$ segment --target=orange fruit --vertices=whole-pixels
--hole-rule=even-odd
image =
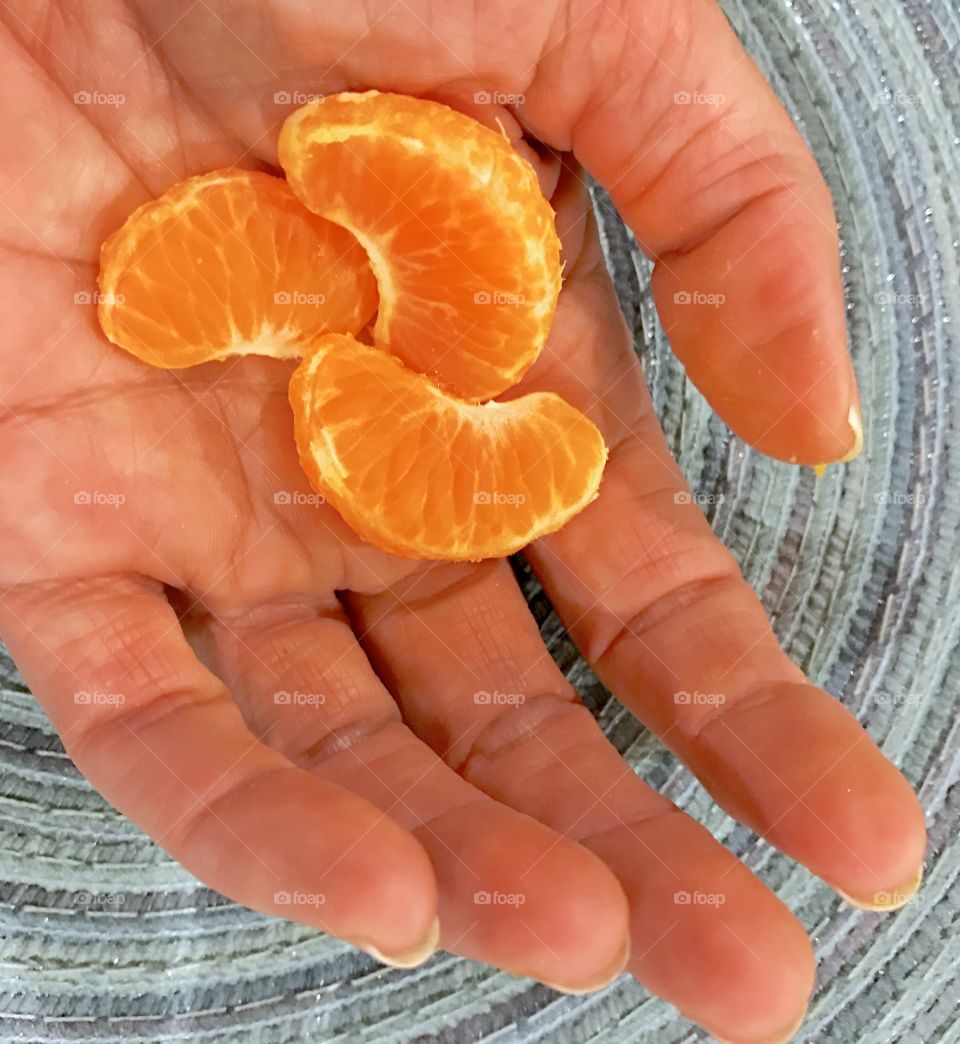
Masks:
[[[376,283],[362,247],[348,231],[307,211],[283,180],[263,173],[232,169],[205,174],[176,184],[158,199],[144,204],[101,246],[99,321],[108,339],[154,367],[179,368],[236,355],[259,354],[282,358],[300,357],[307,342],[331,330],[357,332],[370,320],[376,308]]]
[[[471,560],[508,555],[537,538],[559,528],[596,496],[607,453],[601,434],[587,417],[553,393],[536,393],[504,402],[470,403],[450,395],[379,348],[367,346],[346,335],[329,334],[319,339],[294,373],[289,390],[301,463],[313,486],[324,495],[356,533],[381,548],[409,558]]]
[[[371,91],[327,96],[297,110],[285,122],[279,140],[279,159],[293,190],[310,210],[349,229],[365,247],[378,282],[380,305],[373,336],[413,369],[426,374],[462,398],[477,401],[493,397],[515,384],[536,358],[550,329],[561,281],[560,250],[552,209],[542,195],[535,172],[503,136],[437,102]]]

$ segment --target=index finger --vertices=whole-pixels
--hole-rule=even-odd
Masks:
[[[774,457],[803,465],[852,459],[862,447],[862,422],[854,373],[848,354],[837,228],[829,190],[808,148],[713,0],[654,0],[643,3],[583,6],[546,50],[522,109],[525,121],[552,146],[570,150],[608,190],[644,250],[656,261],[652,283],[659,315],[677,356],[721,418],[745,440]]]

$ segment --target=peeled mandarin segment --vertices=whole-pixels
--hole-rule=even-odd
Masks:
[[[320,339],[293,374],[290,395],[301,462],[315,489],[324,494],[355,532],[380,548],[410,558],[473,560],[507,555],[564,524],[596,497],[607,453],[600,433],[588,418],[553,393],[537,393],[503,403],[471,404],[449,395],[381,349],[361,344],[349,336],[329,335]]]
[[[501,135],[439,103],[372,91],[329,96],[295,111],[285,122],[279,141],[279,158],[293,190],[312,211],[348,228],[365,246],[378,281],[380,304],[374,336],[414,370],[425,373],[461,398],[477,401],[493,397],[517,383],[539,354],[552,322],[561,281],[560,250],[552,208],[542,196],[534,170]]]
[[[357,332],[371,319],[376,307],[376,283],[363,248],[346,230],[306,210],[282,179],[258,172],[224,170],[188,179],[135,211],[101,248],[99,321],[108,339],[144,361],[162,368],[179,368],[236,355],[257,354],[283,358],[299,357],[308,342],[329,331]]]

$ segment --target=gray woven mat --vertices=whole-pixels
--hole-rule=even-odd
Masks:
[[[650,303],[648,272],[610,208],[600,199],[606,246],[666,430],[696,491],[716,495],[710,518],[763,598],[786,648],[820,684],[837,693],[920,790],[929,818],[931,841],[924,889],[918,899],[890,918],[860,913],[714,809],[704,791],[606,694],[581,664],[531,580],[522,577],[543,629],[610,736],[640,773],[700,819],[780,893],[813,934],[819,959],[819,988],[801,1040],[860,1042],[958,1040],[960,745],[958,702],[960,605],[957,368],[960,157],[960,19],[953,0],[797,0],[730,0],[727,12],[803,129],[831,182],[843,230],[850,327],[865,408],[867,452],[861,460],[815,483],[812,473],[761,459],[728,435],[671,359]],[[312,931],[240,909],[199,885],[103,802],[80,778],[8,661],[1,661],[0,766],[0,1035],[5,1039],[324,1041],[681,1041],[699,1036],[671,1009],[625,977],[600,994],[575,998],[441,954],[416,971],[381,971],[371,959]]]

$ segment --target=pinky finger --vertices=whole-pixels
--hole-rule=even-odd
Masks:
[[[16,588],[0,599],[0,630],[24,677],[50,717],[77,766],[102,795],[205,883],[246,906],[328,931],[390,963],[407,966],[425,960],[437,946],[436,885],[430,861],[418,841],[369,802],[294,765],[251,735],[223,684],[196,659],[160,586],[136,577],[113,577]]]

